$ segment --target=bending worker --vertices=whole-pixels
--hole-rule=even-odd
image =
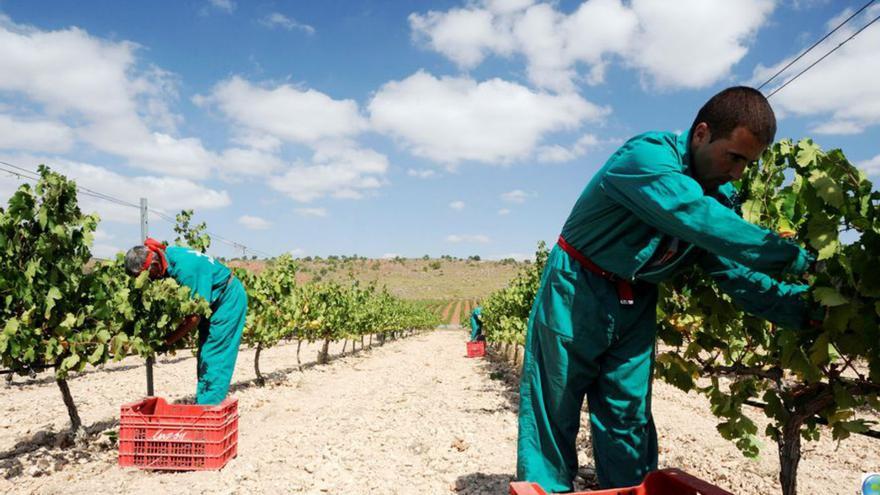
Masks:
[[[584,189],[562,229],[557,245],[551,250],[529,320],[521,386],[517,471],[518,480],[540,483],[548,492],[570,491],[577,471],[576,439],[584,395],[588,400],[594,460],[599,483],[604,489],[638,485],[649,471],[657,469],[658,444],[651,412],[651,387],[656,331],[657,284],[682,268],[698,264],[741,308],[789,329],[806,327],[811,307],[805,298],[806,286],[785,284],[772,279],[780,274],[802,274],[812,263],[812,257],[799,246],[745,220],[737,215],[732,185],[775,139],[776,123],[774,114],[763,94],[749,87],[734,87],[721,91],[702,106],[688,133],[651,132],[634,137],[617,150]]]
[[[130,275],[136,276],[145,270],[149,270],[151,280],[170,276],[180,284],[189,287],[193,296],[197,294],[208,302],[212,310],[210,318],[204,321],[198,316],[187,317],[179,328],[166,338],[166,345],[170,345],[181,339],[198,326],[197,377],[196,404],[220,404],[227,395],[237,356],[247,311],[247,295],[241,282],[233,276],[231,270],[208,255],[183,247],[168,247],[153,239],[147,239],[144,246],[135,246],[128,251],[125,258],[125,268]]]
[[[474,342],[478,340],[483,340],[485,339],[482,333],[482,328],[483,324],[482,319],[482,311],[480,306],[478,306],[471,312],[470,322],[471,332],[470,341]]]

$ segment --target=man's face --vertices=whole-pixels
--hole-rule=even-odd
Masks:
[[[157,279],[162,278],[161,271],[161,267],[159,261],[154,259],[151,263],[149,269],[149,278],[153,280]]]
[[[691,138],[692,153],[695,176],[705,192],[710,192],[715,190],[720,186],[731,181],[740,179],[747,165],[756,161],[768,146],[762,143],[745,127],[738,127],[734,129],[730,136],[712,141],[711,131],[706,123],[699,123],[694,129]]]

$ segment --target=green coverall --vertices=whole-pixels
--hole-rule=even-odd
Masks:
[[[588,402],[594,458],[599,483],[604,489],[638,485],[649,471],[657,469],[658,446],[651,410],[651,388],[656,330],[657,284],[683,268],[698,264],[745,310],[783,326],[801,328],[807,324],[809,308],[804,286],[777,282],[768,275],[804,272],[813,259],[797,245],[742,219],[734,210],[732,185],[726,184],[707,195],[692,175],[686,135],[655,132],[636,136],[617,150],[582,192],[563,228],[562,238],[601,268],[633,282],[634,305],[620,304],[615,284],[587,270],[557,245],[551,250],[529,321],[521,385],[517,472],[518,480],[537,482],[550,492],[570,491],[577,471],[576,440],[584,395]]]
[[[470,320],[471,332],[470,340],[473,342],[482,334],[482,326],[481,307],[477,306],[472,312]]]
[[[167,274],[181,284],[191,288],[191,294],[198,294],[211,304],[212,313],[209,319],[204,319],[199,323],[196,404],[218,404],[224,400],[227,394],[234,369],[241,337],[245,323],[247,307],[247,295],[241,282],[235,277],[230,278],[231,270],[210,256],[182,247],[168,247],[165,252],[168,265]]]

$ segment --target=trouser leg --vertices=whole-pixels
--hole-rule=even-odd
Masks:
[[[197,404],[218,404],[224,400],[228,392],[238,353],[240,341],[246,318],[247,300],[242,284],[237,279],[232,281],[216,311],[211,316],[207,329],[200,328],[200,344],[198,360],[198,381],[196,399]]]
[[[570,491],[577,471],[576,441],[580,423],[580,414],[586,388],[595,378],[598,372],[597,357],[607,346],[612,316],[608,314],[609,302],[616,302],[616,295],[608,293],[610,284],[571,266],[567,256],[553,250],[548,261],[549,269],[545,272],[529,322],[520,391],[520,398],[517,476],[519,480],[538,483],[549,492]]]
[[[520,400],[517,475],[518,479],[539,483],[546,491],[553,492],[568,491],[572,489],[572,482],[577,472],[576,440],[580,423],[580,415],[584,394],[571,379],[580,376],[580,380],[590,380],[586,369],[579,369],[579,364],[571,361],[570,348],[573,342],[538,324],[531,327],[526,350],[520,389]]]
[[[640,484],[647,473],[657,468],[658,449],[656,432],[651,411],[651,385],[653,370],[656,329],[656,288],[638,296],[637,307],[623,309],[615,337],[607,351],[602,355],[597,379],[590,386],[587,391],[593,449],[599,483],[604,488],[615,488]]]

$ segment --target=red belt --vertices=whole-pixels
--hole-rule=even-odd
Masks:
[[[567,253],[575,259],[587,270],[611,282],[615,283],[620,304],[625,305],[630,305],[634,304],[633,289],[629,281],[603,269],[590,260],[575,248],[566,242],[564,238],[560,235],[558,239],[557,244]]]

